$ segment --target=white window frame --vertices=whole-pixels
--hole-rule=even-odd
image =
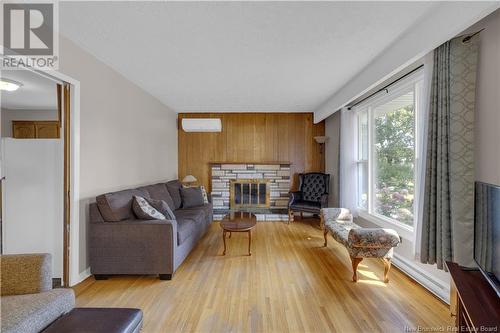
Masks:
[[[357,129],[359,129],[360,113],[367,112],[368,142],[368,160],[360,159],[360,152],[359,147],[363,144],[360,143],[356,146],[358,159],[357,161],[358,169],[361,164],[368,163],[368,192],[367,208],[359,207],[360,197],[357,198],[358,214],[361,218],[368,220],[380,226],[390,228],[394,228],[400,233],[403,238],[412,239],[418,222],[419,193],[420,189],[420,162],[423,157],[421,146],[423,132],[422,105],[423,98],[424,70],[420,69],[393,85],[383,92],[368,99],[361,104],[357,105],[354,110],[358,114],[357,125]],[[374,168],[375,152],[373,148],[374,138],[375,133],[374,128],[374,114],[373,109],[393,99],[396,95],[407,92],[414,91],[415,119],[415,160],[414,175],[415,183],[413,211],[414,219],[413,227],[398,221],[379,214],[374,211]],[[359,183],[356,190],[358,197],[360,187]]]

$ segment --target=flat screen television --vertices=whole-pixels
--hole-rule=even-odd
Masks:
[[[500,186],[479,182],[475,182],[474,228],[474,259],[481,271],[500,297]]]

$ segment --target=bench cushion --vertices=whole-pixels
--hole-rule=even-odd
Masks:
[[[334,239],[346,247],[351,257],[358,258],[391,258],[393,254],[393,247],[398,246],[401,241],[396,231],[391,229],[375,228],[363,228],[352,222],[352,216],[348,210],[336,208],[324,208],[321,212],[323,217],[326,230],[329,231]]]
[[[74,310],[57,320],[45,330],[42,332],[47,333],[65,332],[82,333],[94,332],[97,333],[101,332],[112,333],[138,333],[142,327],[143,315],[141,309],[121,308],[75,308]]]
[[[329,230],[331,234],[334,239],[342,244],[347,247],[349,247],[348,236],[351,229],[357,229],[361,227],[350,221],[326,219],[325,222],[325,227]]]
[[[35,332],[39,332],[61,316],[73,309],[75,302],[74,293],[72,289],[60,288],[40,293],[11,296],[3,296],[1,299],[2,314],[1,327],[1,332],[6,333],[14,333],[21,332],[26,333]]]

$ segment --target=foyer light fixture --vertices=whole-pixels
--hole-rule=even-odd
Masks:
[[[0,78],[0,90],[9,91],[15,91],[20,88],[23,84],[16,81],[4,78]]]
[[[222,132],[222,126],[221,119],[215,118],[183,118],[182,121],[182,129],[186,132]]]

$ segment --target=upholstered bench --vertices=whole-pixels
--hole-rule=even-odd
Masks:
[[[389,283],[388,275],[391,265],[391,259],[393,255],[393,248],[397,246],[401,243],[401,239],[395,230],[380,228],[363,228],[354,223],[352,215],[348,209],[342,208],[323,208],[320,213],[321,223],[324,227],[324,246],[327,247],[327,236],[329,232],[334,239],[346,247],[349,253],[352,262],[353,274],[352,278],[355,283],[357,280],[357,267],[364,258],[381,258],[384,263],[384,282]]]

